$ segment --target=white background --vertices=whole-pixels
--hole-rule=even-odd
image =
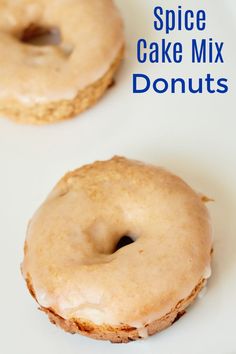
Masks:
[[[0,353],[5,354],[76,354],[81,353],[114,354],[118,353],[203,354],[236,354],[236,332],[235,327],[236,305],[236,125],[235,66],[236,62],[235,43],[235,32],[236,8],[235,1],[210,0],[188,1],[117,0],[126,24],[127,48],[126,58],[117,78],[116,84],[97,105],[76,119],[51,126],[21,126],[4,119],[0,119],[0,229],[1,233],[0,264],[1,289],[0,294]],[[214,248],[213,275],[209,282],[206,295],[195,303],[184,317],[167,330],[146,340],[126,345],[114,345],[67,334],[49,323],[45,315],[40,312],[28,293],[20,273],[20,265],[23,255],[23,244],[28,220],[56,182],[67,171],[95,160],[109,158],[116,154],[121,155],[164,166],[182,177],[196,189],[216,200],[209,205],[214,229]],[[211,37],[219,41],[225,41],[225,65],[193,65],[186,62],[181,65],[138,65],[135,56],[135,42],[140,37],[158,41],[163,35],[152,30],[152,7],[164,3],[166,8],[181,4],[186,7],[205,8],[208,14],[208,31],[200,36]],[[132,95],[131,90],[131,76],[133,72],[146,72],[155,77],[175,77],[180,75],[200,77],[210,72],[217,77],[228,77],[230,81],[230,92],[226,95],[178,95],[149,93],[145,95]],[[181,32],[170,35],[171,40],[183,40],[187,51],[189,40],[198,34]]]

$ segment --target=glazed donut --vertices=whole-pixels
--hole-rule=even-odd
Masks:
[[[0,0],[0,114],[14,119],[18,122],[27,123],[49,123],[65,119],[76,115],[88,108],[98,100],[112,83],[114,75],[123,57],[124,43],[123,25],[119,13],[112,0],[40,0],[36,1],[30,0]],[[32,44],[34,37],[53,32],[57,34],[58,45],[49,45],[41,46]]]
[[[25,244],[25,256],[22,265],[22,272],[31,293],[43,311],[47,313],[51,321],[70,333],[79,333],[97,339],[109,340],[113,342],[126,342],[151,335],[169,326],[184,313],[185,308],[192,303],[210,276],[210,268],[212,244],[211,230],[208,213],[204,203],[204,199],[179,178],[163,169],[115,156],[112,160],[88,165],[67,174],[56,186],[30,222]]]

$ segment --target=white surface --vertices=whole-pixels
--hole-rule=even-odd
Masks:
[[[198,7],[207,7],[209,20],[208,29],[212,36],[226,42],[225,64],[216,67],[184,65],[142,67],[143,71],[148,70],[157,76],[175,76],[182,71],[189,75],[193,71],[196,77],[208,72],[214,72],[216,76],[228,76],[230,80],[230,93],[226,95],[160,95],[150,94],[139,96],[131,95],[131,74],[140,70],[135,58],[135,41],[138,37],[157,38],[157,34],[151,30],[151,18],[154,1],[132,0],[117,0],[126,22],[128,48],[126,60],[118,76],[117,83],[100,103],[77,119],[55,125],[42,127],[20,126],[5,119],[0,119],[0,222],[1,236],[0,261],[1,293],[0,352],[4,354],[62,354],[93,353],[102,354],[133,353],[188,354],[236,354],[235,320],[236,314],[236,183],[236,168],[235,59],[235,1],[197,1]],[[94,160],[110,158],[113,154],[119,154],[164,166],[181,176],[196,189],[216,200],[209,205],[214,228],[215,248],[212,277],[209,283],[206,295],[195,303],[184,317],[169,329],[145,341],[141,341],[127,345],[113,345],[67,334],[51,325],[44,314],[38,311],[36,305],[29,295],[20,273],[20,265],[27,221],[59,178],[67,171]],[[195,1],[170,1],[157,1],[170,6],[187,3],[194,7]],[[187,39],[187,35],[181,34],[183,40]]]

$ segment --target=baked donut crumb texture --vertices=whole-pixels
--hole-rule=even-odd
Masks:
[[[88,321],[75,319],[66,320],[54,312],[54,310],[50,308],[46,308],[39,306],[39,309],[47,315],[51,323],[62,329],[66,332],[73,334],[79,334],[98,340],[105,340],[114,343],[126,343],[140,339],[143,339],[143,335],[141,336],[138,329],[130,326],[124,326],[114,327],[107,325],[98,326]],[[170,312],[161,318],[145,326],[147,332],[147,336],[151,336],[167,328],[176,322],[186,313],[186,309],[196,298],[206,284],[206,280],[202,279],[187,298],[182,300],[176,304],[175,308]],[[37,301],[30,277],[27,277],[26,282],[29,291],[33,298]]]
[[[18,123],[27,124],[35,124],[39,125],[53,123],[72,118],[73,117],[81,113],[96,103],[103,95],[107,89],[113,85],[114,76],[119,67],[124,55],[124,47],[122,47],[112,65],[103,77],[78,93],[76,97],[72,100],[64,100],[41,104],[36,104],[31,106],[24,105],[14,100],[0,100],[0,115],[8,117]]]

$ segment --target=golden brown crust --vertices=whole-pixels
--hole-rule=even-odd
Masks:
[[[113,343],[126,343],[137,340],[142,338],[139,333],[138,329],[127,325],[116,327],[108,325],[97,325],[85,320],[77,319],[71,319],[67,320],[55,313],[53,309],[40,307],[38,308],[47,314],[51,322],[65,331],[73,334],[77,333],[97,340],[107,340]],[[165,329],[170,326],[185,314],[186,309],[195,299],[206,284],[206,279],[202,279],[196,286],[188,297],[178,302],[174,308],[162,318],[158,319],[145,326],[149,337]],[[26,282],[30,293],[36,301],[34,289],[29,274],[26,280]]]
[[[64,100],[42,104],[36,104],[32,106],[26,106],[14,100],[4,100],[0,101],[0,115],[8,117],[19,123],[28,124],[45,124],[52,123],[71,118],[81,113],[96,103],[103,95],[108,88],[112,85],[114,76],[119,67],[124,55],[124,47],[122,47],[113,63],[105,75],[100,79],[80,92],[78,94],[73,100]]]

